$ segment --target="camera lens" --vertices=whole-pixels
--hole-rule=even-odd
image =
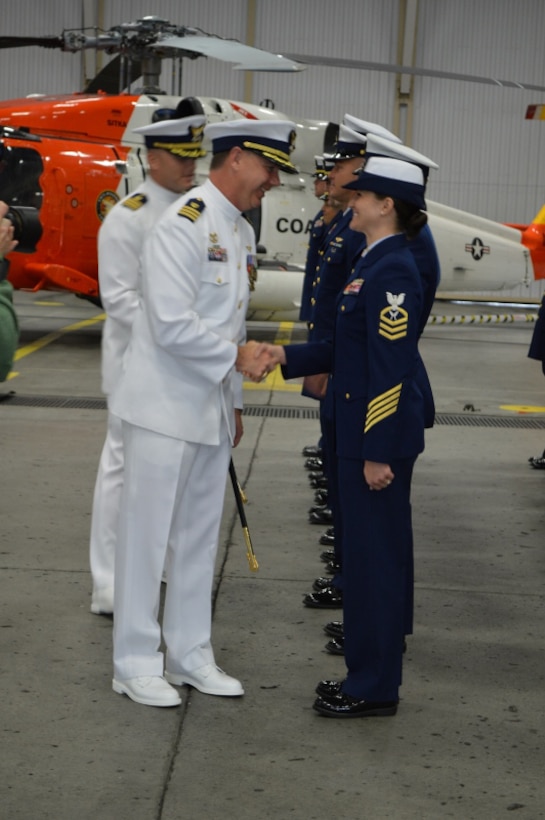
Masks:
[[[5,216],[11,223],[14,229],[14,237],[19,243],[14,250],[25,253],[35,252],[37,243],[41,238],[43,230],[39,218],[39,213],[36,208],[23,206],[11,206]]]

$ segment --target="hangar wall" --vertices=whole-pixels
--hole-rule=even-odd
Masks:
[[[441,165],[430,181],[429,198],[500,221],[529,222],[545,201],[545,121],[524,120],[527,104],[545,102],[545,93],[442,79],[416,77],[413,82],[411,145],[433,157]],[[246,41],[251,12],[255,10],[254,45],[274,51],[396,63],[401,0],[338,0],[333,4],[320,0],[229,0],[152,0],[20,0],[3,8],[2,35],[58,35],[62,30],[99,20],[102,29],[152,13],[178,24],[199,27],[210,33]],[[479,0],[419,0],[415,65],[440,70],[545,85],[545,17],[542,0]],[[317,65],[297,75],[252,74],[251,79],[251,102],[269,98],[287,115],[338,121],[346,111],[392,128],[396,106],[396,74]],[[0,51],[0,98],[7,99],[32,93],[72,92],[81,88],[84,74],[82,55],[34,47]],[[249,85],[244,73],[208,58],[183,62],[183,93],[244,99]],[[162,77],[165,90],[170,92],[172,79],[167,66]]]

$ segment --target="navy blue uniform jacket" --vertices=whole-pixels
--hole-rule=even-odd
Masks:
[[[321,208],[314,218],[311,228],[308,248],[307,253],[301,298],[301,304],[299,318],[302,321],[309,321],[311,317],[311,301],[313,284],[320,257],[319,252],[323,242],[329,226],[324,223],[322,210]]]
[[[538,317],[535,324],[532,336],[530,347],[528,353],[528,357],[541,361],[544,374],[545,374],[545,296],[543,296],[542,302],[538,313]]]
[[[337,302],[334,340],[285,346],[287,363],[283,370],[285,378],[331,371],[334,396],[337,456],[388,463],[394,460],[414,457],[424,449],[424,429],[426,416],[433,412],[433,399],[428,380],[416,377],[423,365],[417,349],[423,305],[422,278],[404,235],[394,235],[380,242],[359,259]]]

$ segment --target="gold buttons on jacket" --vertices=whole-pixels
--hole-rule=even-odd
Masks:
[[[345,304],[341,305],[340,310],[343,311],[345,310],[345,305],[343,305]]]
[[[217,283],[222,283],[222,281],[223,281],[221,276],[218,276],[216,280]]]
[[[350,397],[350,393],[347,392],[345,395],[346,400],[347,399],[350,399],[351,395]]]

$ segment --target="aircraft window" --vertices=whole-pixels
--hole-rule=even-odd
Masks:
[[[43,172],[43,165],[40,155],[32,149],[24,148],[16,148],[0,144],[0,199],[11,205],[25,206],[40,209],[43,201],[43,192],[40,185],[40,177]]]

